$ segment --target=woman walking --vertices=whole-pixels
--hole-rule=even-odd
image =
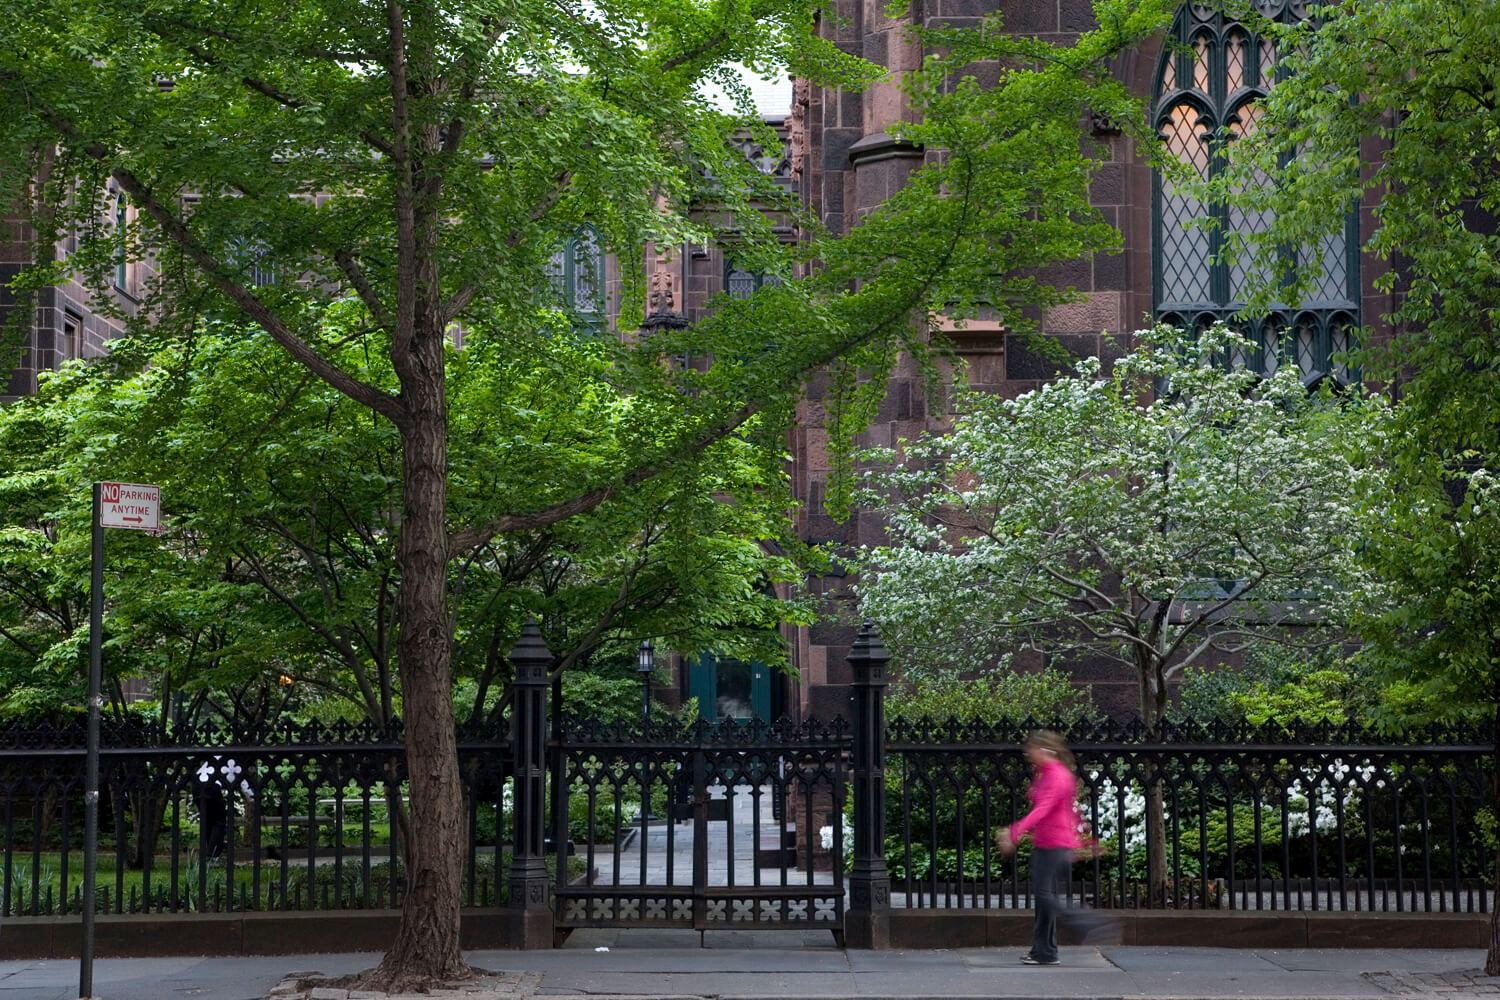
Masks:
[[[1058,919],[1087,931],[1109,921],[1064,907],[1057,891],[1057,881],[1069,870],[1075,853],[1084,847],[1081,822],[1076,805],[1079,788],[1074,759],[1061,737],[1051,730],[1039,730],[1026,739],[1023,751],[1034,772],[1028,795],[1032,809],[1010,827],[1001,829],[996,836],[998,849],[1005,857],[1014,852],[1018,841],[1029,833],[1032,837],[1031,878],[1036,901],[1032,948],[1021,961],[1032,965],[1059,965],[1056,929]],[[1092,841],[1089,848],[1097,853]]]

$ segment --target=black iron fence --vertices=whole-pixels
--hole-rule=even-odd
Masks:
[[[528,915],[528,941],[549,940],[558,902],[577,898],[581,923],[669,906],[671,891],[641,892],[626,883],[672,888],[690,871],[694,920],[714,911],[719,886],[745,897],[724,905],[775,916],[790,886],[846,921],[853,944],[878,938],[880,911],[889,907],[988,908],[1031,905],[1025,855],[1001,858],[992,835],[1025,811],[1029,774],[1019,746],[1033,724],[883,719],[884,652],[871,635],[850,655],[855,672],[853,719],[819,728],[765,723],[618,733],[567,725],[546,706],[548,654],[537,635],[518,662],[518,697],[508,726],[460,731],[458,745],[467,821],[464,905],[518,907]],[[1096,907],[1487,912],[1493,904],[1492,735],[1486,731],[1421,730],[1394,740],[1359,728],[1257,729],[1232,725],[1167,725],[1152,737],[1138,724],[1103,723],[1064,733],[1078,757],[1084,815],[1105,850],[1075,867],[1070,894]],[[114,913],[398,907],[404,890],[401,844],[407,833],[403,734],[367,725],[196,727],[140,723],[105,727],[102,755],[99,909]],[[0,828],[5,876],[0,913],[24,916],[78,912],[82,873],[84,731],[80,727],[0,728]],[[734,826],[738,800],[748,825]],[[672,859],[690,847],[681,873]],[[556,849],[572,839],[577,855]]]
[[[820,816],[841,823],[843,801],[848,794],[850,736],[846,723],[737,721],[655,722],[644,729],[608,727],[592,720],[567,719],[553,745],[563,807],[580,820],[569,827],[589,877],[569,886],[557,856],[558,920],[560,927],[630,925],[701,928],[810,925],[842,928],[844,905],[843,855],[796,831],[818,829]]]
[[[1071,892],[1082,904],[1103,907],[1165,906],[1174,908],[1487,912],[1492,903],[1494,851],[1488,802],[1495,747],[1488,732],[1455,729],[1419,729],[1395,739],[1355,727],[1263,728],[1218,723],[1165,725],[1154,740],[1140,724],[1078,725],[1064,734],[1078,757],[1082,813],[1104,852],[1075,866]],[[965,723],[896,719],[888,730],[886,854],[897,903],[915,907],[993,907],[1030,905],[1024,857],[1001,859],[993,846],[992,832],[1025,812],[1029,772],[1018,746],[1035,723]],[[1160,801],[1159,836],[1151,835],[1152,797]]]
[[[95,907],[102,912],[127,913],[236,910],[398,907],[405,888],[401,844],[406,834],[404,744],[399,726],[382,730],[370,724],[205,726],[128,722],[104,726],[101,751],[100,864]],[[77,913],[82,887],[84,728],[80,725],[0,729],[0,830],[3,834],[4,885],[0,887],[0,912],[11,916]],[[510,842],[509,733],[503,728],[470,728],[459,733],[459,754],[468,826],[464,903],[495,906],[504,897],[504,846]]]

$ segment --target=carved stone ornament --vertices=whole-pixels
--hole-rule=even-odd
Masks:
[[[675,313],[680,312],[677,301],[676,277],[673,268],[674,260],[669,248],[663,244],[656,244],[648,292],[647,315]]]
[[[794,183],[801,182],[806,154],[809,150],[809,140],[807,121],[811,86],[808,80],[799,78],[794,81],[792,106],[788,121],[787,155],[789,160],[790,176]]]

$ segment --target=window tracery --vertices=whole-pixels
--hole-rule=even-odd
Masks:
[[[1349,213],[1342,231],[1315,247],[1303,247],[1285,257],[1288,267],[1320,268],[1321,276],[1301,308],[1280,307],[1260,318],[1240,317],[1251,290],[1269,277],[1241,254],[1232,260],[1222,253],[1226,233],[1245,237],[1264,231],[1272,221],[1268,213],[1248,211],[1233,205],[1207,202],[1159,170],[1153,185],[1153,294],[1157,319],[1196,331],[1222,320],[1236,327],[1256,346],[1253,355],[1235,360],[1268,375],[1287,363],[1297,365],[1308,383],[1330,376],[1345,384],[1358,376],[1335,357],[1349,347],[1358,319],[1358,261],[1355,217]],[[1261,113],[1259,102],[1271,90],[1278,72],[1274,40],[1260,36],[1208,4],[1189,3],[1179,12],[1160,60],[1154,87],[1154,123],[1165,148],[1199,180],[1209,180],[1223,167],[1217,155],[1219,145],[1253,133]],[[1292,24],[1307,18],[1307,7],[1299,0],[1258,0],[1257,6],[1266,17]]]

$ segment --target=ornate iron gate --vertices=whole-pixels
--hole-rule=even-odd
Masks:
[[[554,843],[572,841],[588,872],[569,884],[564,853],[558,852],[554,904],[556,928],[562,934],[579,927],[667,927],[699,929],[829,929],[842,944],[845,910],[844,802],[848,792],[852,735],[844,720],[768,723],[761,720],[652,724],[621,731],[576,719],[561,723],[550,742]]]

